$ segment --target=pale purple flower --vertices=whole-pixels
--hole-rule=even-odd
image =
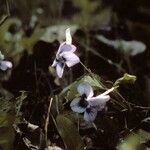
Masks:
[[[56,67],[56,72],[59,78],[61,78],[63,74],[65,66],[66,65],[68,66],[66,67],[71,67],[80,62],[80,60],[78,56],[73,53],[76,51],[76,47],[72,44],[72,40],[70,32],[70,29],[67,29],[66,32],[66,41],[64,42],[60,45],[58,50],[56,54],[56,57],[52,65],[52,67]]]
[[[109,101],[110,97],[108,94],[109,93],[114,89],[115,88],[113,88],[109,90],[108,90],[102,94],[99,95],[95,97],[92,96],[94,95],[92,87],[87,83],[82,83],[77,87],[77,91],[78,91],[80,95],[79,97],[74,99],[71,103],[70,105],[72,110],[75,112],[80,113],[84,113],[84,120],[87,121],[91,122],[95,120],[98,111],[101,111],[106,108],[106,103]]]
[[[9,61],[4,60],[4,56],[1,52],[0,50],[0,68],[2,71],[6,71],[7,69],[11,69],[12,67],[12,63]]]

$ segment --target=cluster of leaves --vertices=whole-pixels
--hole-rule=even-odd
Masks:
[[[19,123],[21,118],[20,117],[20,111],[22,104],[24,100],[27,96],[26,92],[21,92],[21,94],[20,96],[16,98],[11,100],[11,101],[1,98],[0,103],[0,134],[1,132],[0,139],[0,148],[8,150],[13,149],[13,145],[15,137],[15,132],[13,126],[15,123]]]

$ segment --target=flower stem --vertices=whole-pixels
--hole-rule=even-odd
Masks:
[[[109,89],[100,95],[103,96],[104,96],[108,94],[114,90],[116,88],[112,87],[113,88]]]
[[[80,63],[91,76],[94,80],[95,82],[95,77],[93,73],[92,73],[90,69],[88,69],[80,60]],[[101,83],[103,82],[100,82],[101,88],[105,90],[108,89]]]
[[[89,69],[80,61],[80,63],[88,73],[92,74],[91,70]]]

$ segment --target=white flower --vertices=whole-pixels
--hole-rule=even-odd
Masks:
[[[59,78],[61,78],[63,74],[65,66],[66,64],[69,67],[71,67],[80,62],[80,61],[79,57],[74,54],[75,50],[76,52],[76,47],[72,44],[72,40],[70,32],[70,29],[66,29],[66,42],[64,42],[60,45],[56,55],[56,57],[52,65],[52,67],[56,67],[56,71]]]
[[[92,96],[94,95],[92,87],[87,83],[81,83],[77,88],[78,93],[79,91],[80,97],[76,98],[72,101],[70,105],[72,110],[75,112],[80,113],[84,113],[84,120],[91,122],[94,121],[97,115],[97,112],[103,110],[106,106],[106,102],[109,101],[110,97],[108,94],[109,93],[115,88],[113,88],[108,90],[102,94],[99,95],[95,97]]]
[[[0,50],[0,68],[2,71],[6,71],[7,69],[11,69],[12,67],[12,63],[9,61],[4,60],[4,56],[1,52]]]

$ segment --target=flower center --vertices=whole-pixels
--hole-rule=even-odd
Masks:
[[[86,111],[88,114],[91,113],[91,108],[89,107],[90,108],[86,108]]]
[[[57,63],[58,62],[62,62],[63,63],[67,60],[63,57],[60,57],[56,58]]]
[[[84,108],[86,108],[88,105],[88,101],[85,100],[86,96],[86,94],[84,94],[80,97],[79,106],[80,106]]]

